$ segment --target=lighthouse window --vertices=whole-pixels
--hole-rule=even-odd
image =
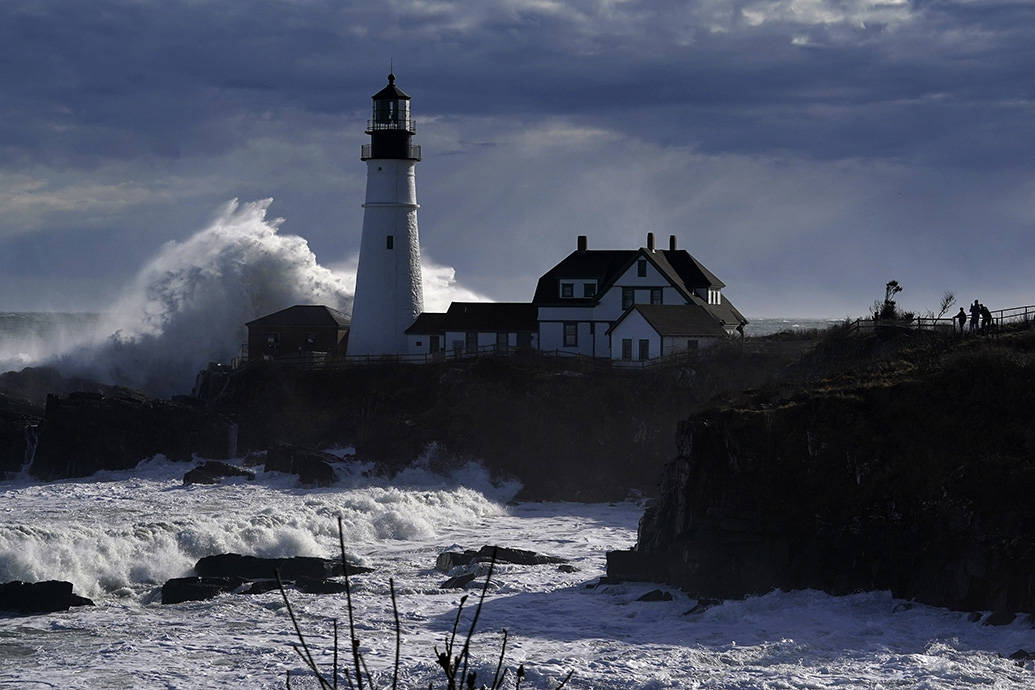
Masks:
[[[390,250],[394,248],[394,236],[392,235],[388,235],[386,239],[386,248]]]

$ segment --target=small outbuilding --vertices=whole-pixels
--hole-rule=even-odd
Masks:
[[[296,357],[306,357],[318,355],[334,358],[345,355],[350,325],[349,317],[339,311],[323,305],[296,305],[256,319],[247,323],[248,335],[248,355],[250,360]]]
[[[445,351],[453,355],[494,349],[498,351],[532,349],[537,346],[538,335],[537,306],[527,303],[480,302],[453,302],[446,313],[422,313],[406,331],[410,354],[432,354]]]

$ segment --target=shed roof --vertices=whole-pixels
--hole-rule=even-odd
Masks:
[[[422,313],[406,331],[407,334],[430,334],[454,331],[506,332],[529,331],[536,331],[538,327],[538,307],[529,303],[480,302],[453,302],[446,313]]]
[[[325,327],[347,328],[351,325],[349,317],[339,311],[323,305],[295,305],[245,323],[247,327],[258,326],[283,327],[308,327],[312,328]]]
[[[442,313],[424,312],[419,315],[412,325],[405,330],[405,334],[411,335],[438,334],[444,333],[445,329],[446,313]]]

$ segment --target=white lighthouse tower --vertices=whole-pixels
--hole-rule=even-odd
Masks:
[[[364,218],[350,333],[347,347],[348,355],[400,354],[407,351],[405,331],[423,310],[421,263],[418,234],[415,180],[415,165],[421,158],[420,147],[410,143],[416,127],[410,113],[410,97],[395,85],[395,74],[389,74],[387,86],[373,96],[372,119],[367,123],[366,133],[370,135],[370,143],[362,147],[362,160],[366,161],[368,169]]]

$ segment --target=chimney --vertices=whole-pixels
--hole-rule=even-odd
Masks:
[[[669,251],[676,251],[677,248],[676,237],[675,235],[670,235],[669,240]]]
[[[655,250],[654,239],[654,232],[647,232],[647,249],[652,252]]]
[[[586,235],[579,235],[577,241],[577,247],[579,252],[583,252],[587,251],[588,244]]]

